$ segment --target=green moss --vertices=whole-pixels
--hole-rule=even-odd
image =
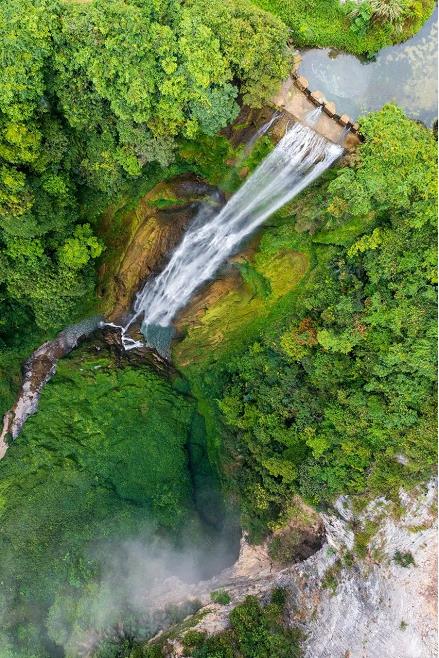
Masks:
[[[266,298],[270,296],[271,292],[271,286],[270,281],[253,266],[247,261],[238,264],[239,271],[243,280],[248,286],[252,294],[257,297]]]
[[[297,548],[301,540],[301,535],[300,530],[294,528],[272,538],[269,545],[268,551],[272,560],[282,565],[287,565],[292,563],[297,553]]]
[[[187,327],[185,338],[174,346],[174,356],[177,363],[184,367],[195,362],[200,369],[202,362],[221,359],[256,337],[262,328],[284,314],[291,302],[291,294],[307,274],[311,258],[309,238],[296,233],[289,217],[286,223],[265,231],[255,253],[251,258],[238,266],[244,281],[233,284],[220,293],[217,298],[197,321]]]
[[[168,382],[147,368],[119,368],[108,354],[94,356],[89,352],[79,350],[72,357],[60,361],[56,375],[43,391],[38,412],[28,420],[18,441],[12,444],[0,465],[1,578],[4,601],[9,601],[3,619],[4,629],[15,633],[19,624],[28,629],[29,618],[41,626],[43,637],[46,614],[55,599],[63,592],[87,592],[98,574],[97,567],[89,552],[91,546],[136,537],[151,537],[157,530],[176,541],[182,531],[199,533],[199,523],[195,512],[193,490],[185,446],[191,434],[195,405],[192,399],[176,392]]]
[[[186,203],[186,200],[180,200],[174,197],[162,197],[150,201],[150,205],[159,209],[165,209],[175,207],[182,204]]]
[[[342,225],[334,228],[328,228],[319,232],[313,236],[313,241],[317,243],[339,245],[343,246],[352,244],[353,240],[369,230],[375,218],[354,217]]]

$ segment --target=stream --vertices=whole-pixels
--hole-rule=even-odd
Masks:
[[[421,121],[431,127],[437,116],[438,73],[437,64],[438,8],[436,4],[433,14],[423,27],[415,36],[403,43],[381,50],[373,61],[362,60],[352,55],[330,49],[312,49],[302,52],[302,60],[298,72],[308,80],[310,89],[320,91],[331,101],[335,103],[339,112],[348,114],[354,120],[365,113],[380,109],[385,103],[395,102],[412,118]]]

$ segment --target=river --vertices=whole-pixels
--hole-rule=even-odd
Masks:
[[[433,14],[423,27],[415,36],[403,43],[381,50],[373,61],[366,61],[345,53],[329,49],[312,49],[302,52],[302,60],[298,72],[307,79],[312,90],[319,90],[331,101],[335,103],[340,114],[346,112],[353,120],[368,112],[380,109],[385,103],[394,102],[404,109],[409,117],[420,120],[430,127],[437,117],[437,100],[438,88],[437,55],[438,9],[436,4]]]

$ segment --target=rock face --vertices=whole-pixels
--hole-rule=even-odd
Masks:
[[[213,188],[191,176],[176,178],[169,182],[158,184],[140,200],[135,209],[125,213],[118,217],[119,213],[113,209],[107,213],[102,222],[101,235],[109,245],[105,260],[99,271],[98,292],[102,299],[102,310],[111,322],[119,322],[129,310],[137,291],[141,289],[142,283],[150,274],[160,269],[166,257],[180,240],[189,222],[193,218],[199,202],[213,192]]]
[[[8,434],[15,440],[28,417],[36,412],[40,395],[43,388],[56,372],[57,361],[71,352],[79,342],[103,326],[103,317],[98,316],[89,318],[69,327],[58,334],[56,338],[41,345],[24,364],[22,384],[16,402],[10,411],[6,412],[3,421],[3,427],[0,436],[0,460],[5,454],[8,446],[6,440]]]
[[[437,539],[432,507],[436,493],[435,485],[431,484],[427,491],[412,499],[402,495],[402,501],[405,507],[405,515],[399,520],[392,517],[390,508],[386,501],[379,501],[378,508],[369,507],[363,515],[363,519],[376,519],[383,515],[379,530],[369,544],[367,557],[350,568],[342,567],[338,577],[339,582],[333,594],[323,591],[316,609],[316,619],[310,618],[306,625],[307,635],[305,658],[383,658],[433,658],[436,654],[437,632],[436,588],[437,578]],[[393,557],[398,553],[411,553],[415,564],[405,567],[399,565]],[[306,598],[306,587],[302,595]]]
[[[198,598],[204,605],[202,619],[193,627],[212,635],[228,627],[229,612],[248,595],[252,594],[267,602],[274,587],[284,587],[288,593],[288,620],[291,626],[298,626],[305,631],[304,658],[433,658],[436,654],[437,633],[436,586],[437,525],[434,513],[436,482],[431,482],[427,488],[410,497],[401,492],[402,516],[394,515],[394,505],[383,499],[375,500],[359,516],[353,513],[347,499],[340,499],[331,513],[321,517],[326,531],[326,542],[315,554],[300,563],[284,568],[276,567],[270,559],[266,545],[251,547],[243,537],[239,559],[235,566],[210,581],[193,586],[185,594]],[[354,546],[353,528],[368,522],[377,523],[377,531],[367,544],[366,555],[347,561]],[[231,598],[230,604],[224,606],[208,602],[210,592],[221,587],[225,589]],[[170,658],[182,656],[180,640],[168,640],[166,647]],[[394,558],[396,552],[412,554],[414,564],[402,567]],[[328,574],[334,574],[332,587],[327,586]]]

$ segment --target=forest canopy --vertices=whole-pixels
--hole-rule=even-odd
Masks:
[[[60,326],[93,295],[93,261],[102,253],[103,245],[95,236],[92,225],[96,215],[147,167],[172,163],[179,140],[215,134],[238,116],[238,95],[253,108],[261,105],[288,71],[287,29],[280,20],[243,0],[229,0],[218,5],[198,0],[183,4],[176,0],[95,0],[89,3],[73,3],[56,0],[8,0],[0,4],[0,88],[0,311],[2,333],[5,339],[19,325],[34,323],[46,330]]]
[[[360,121],[365,141],[357,150],[348,167],[337,168],[326,181],[307,191],[302,200],[291,206],[297,220],[310,217],[309,229],[316,251],[317,265],[308,284],[303,288],[275,337],[268,329],[256,343],[227,363],[226,385],[220,406],[234,434],[229,446],[229,460],[240,465],[237,481],[244,503],[245,520],[257,532],[285,512],[293,494],[298,493],[315,505],[327,503],[340,494],[396,495],[401,486],[409,487],[429,477],[435,465],[435,399],[436,291],[437,145],[432,131],[408,119],[398,107],[390,105]]]
[[[169,606],[149,620],[143,604],[150,585],[140,578],[140,607],[130,591],[152,555],[143,550],[139,570],[126,568],[127,547],[171,547],[172,562],[180,562],[189,541],[191,558],[203,565],[196,578],[205,579],[236,557],[242,527],[253,542],[290,523],[302,502],[326,510],[339,495],[347,495],[356,507],[382,495],[392,499],[431,477],[435,462],[435,411],[437,147],[434,131],[407,118],[394,104],[360,119],[360,144],[265,223],[260,235],[220,273],[220,293],[199,298],[194,320],[177,326],[172,365],[156,360],[157,372],[145,363],[145,353],[119,350],[117,326],[93,335],[85,346],[52,366],[52,373],[16,441],[6,434],[7,454],[0,462],[0,658],[10,658],[163,656],[158,644],[135,647],[190,611]],[[369,54],[414,32],[431,11],[433,0],[404,0],[394,21],[381,14],[388,3],[312,0],[1,0],[0,9],[0,404],[2,412],[12,406],[20,380],[19,368],[35,347],[74,319],[98,312],[95,291],[97,264],[115,282],[119,272],[118,249],[143,220],[171,225],[169,207],[182,209],[182,231],[200,197],[181,204],[176,191],[153,191],[184,172],[228,198],[274,147],[272,137],[259,128],[268,116],[260,111],[290,70],[291,46],[326,45]],[[266,607],[248,597],[230,614],[230,627],[211,638],[197,632],[187,633],[185,650],[196,658],[289,658],[300,655],[300,635],[285,626],[285,598],[279,590]]]

